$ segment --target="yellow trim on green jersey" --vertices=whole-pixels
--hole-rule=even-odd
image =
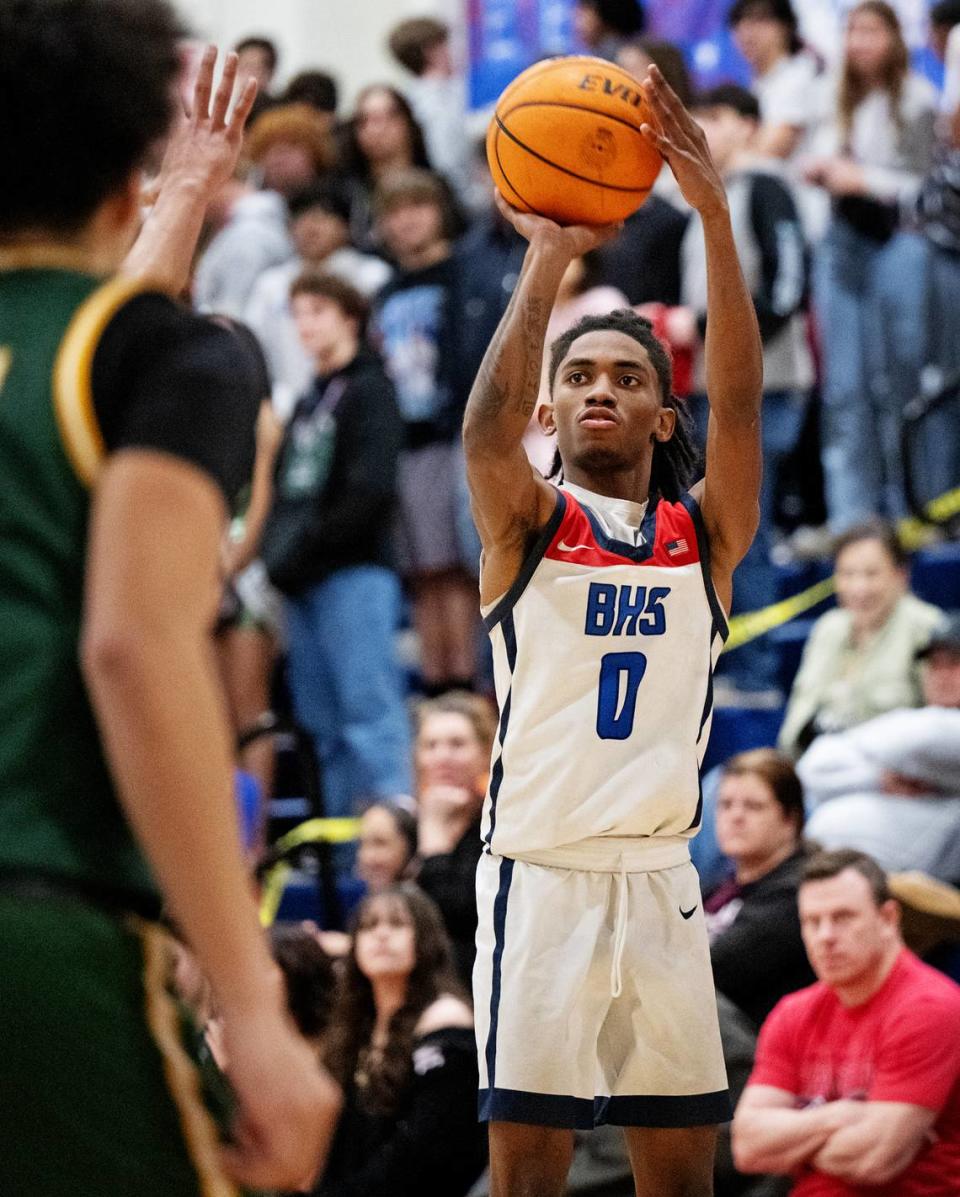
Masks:
[[[94,355],[103,332],[120,307],[135,295],[151,288],[144,280],[116,277],[103,284],[77,309],[62,341],[53,370],[53,395],[57,421],[63,446],[78,478],[89,488],[94,483],[106,453],[105,445],[96,415],[92,390],[92,371]]]

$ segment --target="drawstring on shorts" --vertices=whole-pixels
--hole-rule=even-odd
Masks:
[[[627,929],[628,902],[627,875],[624,859],[622,854],[620,859],[619,888],[617,907],[617,914],[614,932],[611,971],[611,997],[618,998],[622,992],[622,956],[626,941]]]

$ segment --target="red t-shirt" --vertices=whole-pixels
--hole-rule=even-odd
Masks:
[[[749,1083],[776,1087],[796,1095],[798,1109],[842,1098],[907,1103],[933,1110],[939,1115],[932,1130],[936,1141],[924,1145],[909,1167],[892,1182],[883,1186],[855,1186],[807,1167],[798,1176],[791,1197],[956,1197],[960,1192],[960,987],[903,949],[882,988],[861,1006],[845,1008],[831,989],[821,982],[783,998],[761,1029],[754,1068]]]

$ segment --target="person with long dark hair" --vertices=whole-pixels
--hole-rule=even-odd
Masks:
[[[364,899],[354,917],[352,948],[346,960],[325,1051],[326,1064],[344,1088],[345,1104],[326,1172],[315,1196],[322,1197],[462,1197],[482,1172],[486,1160],[485,1135],[476,1120],[476,1069],[472,1014],[453,971],[448,942],[437,907],[412,885],[398,885]]]
[[[901,230],[901,213],[915,198],[932,163],[935,140],[936,95],[931,84],[910,70],[908,49],[895,11],[883,0],[864,0],[849,12],[843,57],[836,77],[825,81],[819,98],[812,98],[823,114],[811,140],[814,155],[805,167],[806,178],[829,196],[832,217],[814,260],[814,304],[823,350],[823,463],[829,524],[836,533],[874,514],[897,518],[905,514],[900,437],[902,407],[915,391],[917,361],[926,337],[925,252],[918,239]]]

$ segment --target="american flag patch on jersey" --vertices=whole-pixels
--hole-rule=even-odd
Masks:
[[[688,551],[688,543],[686,539],[682,537],[666,543],[666,549],[668,554],[672,556],[687,553]]]

